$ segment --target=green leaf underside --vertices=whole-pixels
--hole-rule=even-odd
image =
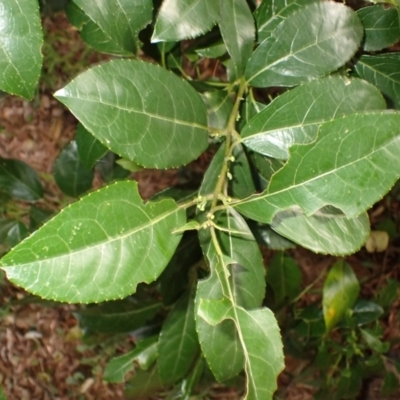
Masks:
[[[369,51],[377,51],[388,47],[394,44],[400,39],[400,30],[398,9],[392,8],[387,8],[381,5],[372,5],[372,6],[361,8],[357,12],[365,29],[365,33],[364,50]]]
[[[82,328],[91,332],[116,333],[130,332],[141,327],[149,320],[155,316],[158,311],[162,308],[162,303],[154,301],[143,301],[139,305],[127,299],[118,301],[108,302],[78,310],[74,314],[77,318]]]
[[[1,191],[6,193],[15,199],[27,201],[38,201],[43,195],[43,189],[39,178],[35,171],[26,164],[18,160],[8,159],[4,159],[0,157],[0,187]]]
[[[201,299],[198,312],[200,318],[204,319],[208,324],[217,326],[223,321],[227,319],[234,321],[237,330],[238,330],[245,359],[245,367],[247,378],[247,392],[244,398],[246,400],[272,400],[275,391],[277,387],[277,376],[284,368],[282,347],[278,324],[272,312],[267,308],[247,311],[241,307],[234,307],[227,299],[215,300]]]
[[[136,53],[136,44],[138,32],[151,22],[152,16],[153,5],[151,0],[113,0],[109,1],[99,0],[93,0],[89,2],[84,0],[73,0],[75,4],[83,10],[87,16],[91,19],[92,23],[83,25],[83,35],[89,43],[95,43],[99,39],[104,38],[108,39],[107,46],[119,51],[116,54],[124,54],[125,52]]]
[[[246,1],[247,0],[223,0],[221,3],[221,18],[218,23],[225,45],[233,63],[234,74],[229,78],[234,81],[242,76],[247,62],[252,52],[255,36],[255,29],[253,16]]]
[[[258,33],[258,42],[261,42],[268,38],[278,25],[291,14],[306,5],[315,2],[315,0],[277,0],[275,1],[262,1],[260,5],[254,13],[254,16],[256,21]]]
[[[400,53],[393,53],[389,54],[384,54],[373,56],[365,55],[361,56],[355,66],[355,70],[360,77],[375,85],[385,95],[398,107],[400,103],[400,71],[399,67],[400,63]]]
[[[252,86],[259,87],[282,86],[293,86],[321,76],[335,70],[347,62],[359,47],[363,34],[363,28],[356,14],[349,8],[338,3],[330,2],[317,2],[309,5],[292,14],[273,31],[270,38],[263,42],[255,51],[248,61],[245,74],[248,81]]]
[[[289,147],[296,143],[301,144],[309,143],[316,139],[319,126],[323,123],[341,116],[363,111],[385,109],[386,103],[380,92],[373,86],[362,80],[338,76],[332,76],[307,83],[284,93],[279,96],[251,120],[242,130],[243,143],[249,148],[256,152],[278,159],[287,159],[289,155]]]
[[[152,38],[152,42],[169,41],[178,41],[196,37],[210,30],[217,22],[220,16],[220,6],[219,1],[211,0],[164,0],[160,9],[155,26]]]
[[[73,197],[77,197],[87,191],[91,188],[94,175],[94,171],[85,167],[81,162],[78,153],[76,141],[71,141],[60,153],[55,162],[54,167],[54,177],[57,184],[62,191],[66,194]]]
[[[355,218],[384,196],[400,176],[400,114],[395,112],[371,112],[363,114],[355,114],[337,119],[321,125],[316,142],[306,145],[295,145],[291,147],[289,161],[272,177],[270,185],[264,192],[237,203],[234,207],[249,218],[269,224],[277,212],[300,207],[306,215],[310,216],[323,207],[330,205],[341,210],[349,218]]]
[[[358,296],[360,289],[359,283],[350,265],[342,261],[339,261],[331,268],[324,283],[323,292],[323,312],[327,331],[330,331],[343,317],[346,312],[352,308]]]
[[[157,336],[154,336],[149,338],[144,339],[137,342],[136,348],[121,356],[113,358],[107,365],[104,374],[104,380],[111,383],[116,383],[123,382],[126,374],[134,369],[134,361],[137,361],[140,367],[147,370],[155,360],[158,347]]]
[[[313,252],[341,256],[351,254],[359,250],[366,240],[369,234],[370,228],[368,215],[363,212],[359,217],[350,219],[341,213],[333,212],[327,207],[310,216],[306,216],[299,210],[294,210],[282,211],[275,215],[271,225],[272,229],[281,235],[304,247],[313,251]]]
[[[39,80],[42,62],[41,46],[43,41],[38,2],[27,0],[12,0],[0,2],[0,89],[10,93],[30,99],[34,96],[36,85]]]
[[[11,281],[42,297],[61,301],[89,303],[121,298],[135,292],[137,284],[141,282],[151,283],[158,277],[172,256],[181,238],[179,234],[171,235],[171,232],[184,224],[186,219],[184,210],[178,209],[175,202],[171,200],[143,203],[139,195],[136,182],[125,181],[116,183],[92,193],[64,209],[55,217],[9,253],[2,260],[2,267]]]
[[[87,168],[92,168],[98,160],[102,158],[107,152],[107,148],[100,143],[92,134],[86,130],[82,124],[78,124],[75,140],[76,138],[77,147],[79,158],[82,164]]]
[[[90,132],[107,147],[122,156],[146,167],[167,168],[183,165],[197,158],[206,148],[208,144],[207,110],[200,97],[190,85],[172,73],[156,65],[136,60],[117,60],[98,66],[80,75],[73,81],[54,95],[65,104],[84,126]]]
[[[199,344],[195,327],[194,306],[194,297],[188,294],[179,299],[168,315],[164,323],[160,334],[158,358],[157,365],[161,379],[165,384],[170,384],[176,382],[187,374],[193,363],[195,358],[199,353]]]
[[[203,251],[210,264],[211,273],[208,278],[199,282],[196,297],[196,308],[202,299],[207,299],[221,300],[225,295],[223,287],[224,273],[229,271],[229,284],[237,305],[251,309],[259,307],[265,294],[265,285],[263,261],[259,248],[247,225],[241,216],[234,211],[232,216],[220,215],[215,222],[220,226],[231,231],[242,232],[242,234],[217,231],[217,237],[221,248],[228,261],[222,264],[208,231],[200,231],[200,239]],[[211,326],[204,319],[196,317],[196,326],[202,351],[213,373],[218,380],[224,381],[237,375],[244,368],[244,357],[237,333],[232,321],[225,321],[215,326]]]

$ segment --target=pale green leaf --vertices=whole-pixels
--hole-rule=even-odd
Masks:
[[[332,76],[307,83],[284,93],[278,97],[252,119],[243,129],[241,133],[245,145],[254,151],[277,159],[287,159],[289,148],[295,143],[302,144],[309,143],[316,139],[319,126],[323,123],[344,115],[370,110],[386,109],[386,102],[377,88],[360,79],[351,79],[340,76]]]
[[[248,311],[240,307],[232,307],[231,303],[227,299],[219,300],[213,300],[201,299],[199,306],[199,317],[205,320],[208,324],[217,326],[223,321],[227,319],[234,321],[237,330],[239,334],[240,341],[245,357],[245,368],[247,379],[247,392],[243,400],[272,400],[275,391],[277,387],[277,377],[284,367],[284,359],[279,327],[273,314],[270,310],[266,308]]]
[[[268,38],[277,26],[291,14],[303,7],[316,1],[317,0],[276,0],[274,1],[264,0],[256,10],[255,9],[254,15],[256,22],[258,33],[258,42],[261,42]]]
[[[178,41],[196,37],[210,30],[218,22],[220,15],[220,2],[213,0],[164,0],[160,9],[156,22],[152,38],[152,42],[167,41]]]
[[[80,75],[73,81],[54,95],[65,104],[90,132],[107,147],[118,154],[139,164],[147,167],[162,168],[175,167],[186,164],[199,156],[208,147],[207,110],[201,98],[191,86],[171,72],[153,64],[134,60],[116,60],[96,67]]]
[[[368,214],[364,213],[355,218],[348,218],[339,211],[335,210],[330,207],[326,207],[309,216],[304,215],[300,210],[291,210],[279,212],[274,218],[271,227],[281,235],[304,247],[313,251],[313,252],[341,256],[354,253],[359,250],[366,240],[370,231]]]
[[[284,86],[293,86],[321,76],[335,70],[346,63],[354,54],[358,48],[363,35],[363,27],[356,14],[349,8],[341,4],[332,2],[318,2],[309,5],[290,15],[272,32],[271,37],[262,43],[253,54],[247,64],[245,75],[250,85],[257,87]]]
[[[112,383],[124,382],[125,376],[128,372],[134,370],[134,360],[139,364],[140,368],[147,370],[156,359],[158,347],[157,336],[151,337],[138,341],[135,348],[129,352],[121,356],[113,358],[106,366],[103,377],[105,381]]]
[[[195,49],[195,53],[202,57],[207,58],[216,58],[221,57],[227,52],[226,47],[224,43],[216,43],[216,44],[203,48]]]
[[[221,248],[226,258],[235,261],[222,265],[216,249],[211,239],[209,231],[200,231],[200,238],[203,251],[210,264],[211,273],[208,278],[199,282],[196,297],[196,307],[201,299],[211,299],[220,300],[224,295],[225,290],[220,281],[224,279],[221,275],[221,270],[226,270],[229,275],[230,291],[234,297],[237,304],[246,308],[255,308],[260,306],[265,293],[265,285],[263,261],[259,248],[247,225],[241,216],[234,212],[230,216],[222,214],[213,222],[232,233],[217,230],[217,237]],[[243,354],[237,334],[231,321],[226,321],[214,327],[210,325],[201,318],[197,318],[196,323],[199,339],[203,353],[213,373],[218,380],[223,381],[235,376],[243,369],[244,363]]]
[[[252,52],[255,38],[255,28],[253,16],[246,1],[247,0],[223,0],[221,3],[221,18],[218,23],[224,43],[233,63],[233,76],[230,76],[230,80],[234,81],[238,79],[243,75],[246,64]]]
[[[159,352],[157,364],[161,380],[166,384],[174,383],[185,376],[189,371],[196,357],[199,353],[199,343],[195,327],[194,306],[194,296],[190,293],[185,294],[187,295],[182,296],[171,310],[163,324],[160,335],[159,342]]]
[[[137,284],[141,282],[151,283],[159,276],[172,256],[182,236],[170,232],[183,225],[186,217],[184,209],[179,209],[173,200],[143,203],[139,195],[136,182],[125,181],[116,183],[92,193],[64,209],[55,217],[5,256],[1,261],[2,267],[11,281],[31,292],[44,298],[70,302],[97,302],[124,297],[135,292]]]
[[[9,0],[0,2],[0,89],[9,93],[21,96],[27,99],[32,99],[40,76],[42,61],[41,47],[43,40],[38,2],[30,0]]]
[[[337,119],[321,125],[316,142],[306,145],[295,145],[291,147],[289,161],[274,175],[268,188],[262,193],[238,202],[235,208],[250,218],[269,224],[277,212],[300,207],[308,217],[329,204],[342,211],[349,218],[355,218],[383,197],[400,176],[400,114],[393,112],[371,112],[363,114],[355,114]]]
[[[398,108],[400,104],[400,53],[391,53],[389,54],[382,54],[373,56],[365,55],[361,56],[355,66],[355,70],[359,76],[378,87],[378,89],[392,101]]]
[[[137,49],[136,45],[138,32],[151,22],[152,18],[153,4],[151,0],[93,0],[89,1],[81,0],[73,0],[76,5],[81,8],[94,23],[85,33],[89,38],[94,34],[92,42],[96,44],[96,39],[100,35],[110,39],[111,45],[119,49],[121,53],[127,52],[136,53]],[[96,30],[101,31],[96,34]],[[85,29],[85,24],[82,28]]]
[[[388,47],[396,43],[400,38],[400,30],[398,10],[380,5],[374,5],[362,8],[357,11],[357,13],[365,29],[364,51],[377,51]]]
[[[323,286],[323,310],[326,329],[329,332],[344,316],[347,311],[351,309],[357,300],[360,289],[360,284],[350,265],[342,261],[338,261],[330,270]]]

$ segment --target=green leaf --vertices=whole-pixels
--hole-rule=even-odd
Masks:
[[[209,194],[213,193],[219,177],[225,158],[226,144],[224,141],[220,146],[213,158],[204,175],[202,183],[199,190],[199,195],[203,196]]]
[[[264,245],[273,250],[283,250],[292,249],[296,247],[294,243],[285,238],[274,231],[267,225],[255,223],[251,225],[251,229],[256,237],[258,242]]]
[[[320,125],[325,122],[341,116],[363,111],[385,109],[387,105],[380,92],[375,87],[360,79],[351,79],[340,76],[333,76],[310,82],[286,92],[279,96],[252,119],[242,130],[243,143],[249,148],[256,152],[278,159],[287,159],[289,155],[289,148],[295,143],[302,144],[309,143],[315,140]]]
[[[382,307],[376,303],[370,301],[359,299],[353,309],[353,317],[357,325],[360,326],[368,324],[377,320],[385,313]]]
[[[400,38],[400,30],[398,10],[380,5],[373,5],[371,6],[362,8],[357,11],[357,13],[365,29],[365,33],[364,50],[369,51],[377,51],[388,47],[396,43]]]
[[[189,371],[200,349],[197,335],[195,327],[194,306],[194,296],[189,291],[186,295],[182,296],[171,310],[163,324],[159,338],[158,357],[157,365],[160,377],[163,383],[168,384],[175,383],[186,375]]]
[[[258,33],[258,42],[262,42],[271,36],[271,34],[279,24],[291,14],[305,6],[314,2],[316,0],[286,0],[266,1],[264,0],[256,10],[255,9],[254,15],[256,22]]]
[[[54,177],[57,184],[64,193],[73,197],[77,197],[87,191],[92,187],[92,183],[94,176],[93,170],[85,167],[81,162],[79,155],[76,141],[71,141],[67,146],[63,148],[56,160],[54,166]]]
[[[6,240],[9,232],[11,228],[12,228],[19,222],[13,219],[3,218],[1,218],[0,221],[0,244],[6,243],[5,242]]]
[[[226,52],[226,47],[224,43],[218,43],[204,48],[200,48],[195,50],[195,53],[202,57],[207,58],[218,58],[223,56]]]
[[[399,107],[400,103],[400,71],[399,67],[400,63],[400,53],[392,53],[388,54],[383,54],[374,56],[364,55],[361,56],[355,66],[355,70],[360,77],[373,84],[385,95],[393,102],[396,107]]]
[[[337,119],[321,125],[316,142],[306,145],[295,145],[291,147],[291,158],[273,177],[269,186],[263,193],[238,202],[234,207],[248,217],[261,222],[270,223],[277,212],[300,207],[307,217],[329,204],[342,211],[349,218],[355,218],[379,200],[393,185],[400,175],[400,137],[399,132],[400,114],[393,112],[371,112],[363,114],[355,114]]]
[[[107,148],[103,145],[89,132],[85,129],[83,125],[79,123],[76,131],[76,135],[75,139],[76,141],[79,158],[81,163],[88,169],[92,168],[98,160],[102,158],[107,152]]]
[[[152,18],[153,5],[151,0],[111,0],[106,2],[102,0],[93,0],[89,2],[82,0],[73,0],[76,5],[82,9],[92,22],[89,26],[83,24],[83,35],[89,43],[98,43],[101,38],[110,40],[107,45],[119,50],[117,54],[131,53],[135,54],[137,50],[137,36],[140,30],[144,28],[151,22]]]
[[[141,282],[150,283],[158,277],[172,256],[181,238],[181,234],[171,235],[172,231],[183,225],[186,217],[184,209],[179,209],[173,200],[143,203],[139,195],[136,182],[125,181],[116,183],[92,193],[66,208],[3,258],[2,267],[11,281],[44,298],[70,302],[97,302],[124,297],[135,292],[137,284]]]
[[[16,246],[19,243],[26,237],[30,234],[27,228],[22,222],[18,221],[16,221],[16,222],[9,230],[7,234],[7,238],[6,240],[8,244],[12,247]]]
[[[151,301],[142,301],[138,304],[131,299],[124,299],[111,302],[105,302],[98,305],[91,305],[86,308],[78,310],[74,314],[83,328],[91,332],[112,333],[122,333],[132,331],[141,327],[149,320],[155,316],[162,307],[161,302]]]
[[[374,351],[379,353],[383,353],[387,350],[385,345],[379,338],[376,334],[376,333],[370,330],[366,329],[361,329],[360,327],[360,330],[362,337],[369,347]]]
[[[108,151],[102,159],[98,161],[95,168],[99,171],[100,175],[104,182],[108,183],[126,178],[130,175],[130,172],[120,166],[117,162],[117,157],[114,152]]]
[[[311,216],[307,216],[299,210],[290,210],[277,213],[272,222],[271,226],[276,232],[298,244],[317,253],[337,255],[344,255],[351,254],[359,250],[365,242],[368,237],[370,230],[369,218],[367,213],[363,213],[356,218],[348,218],[339,211],[326,206]]]
[[[393,303],[396,299],[398,294],[399,288],[399,282],[394,279],[388,279],[384,286],[379,289],[375,294],[375,300],[379,305],[385,309],[391,309]]]
[[[14,199],[26,201],[38,201],[43,195],[43,189],[38,176],[34,170],[26,164],[20,161],[11,159],[5,159],[0,157],[0,185],[1,191],[9,195]]]
[[[40,75],[42,63],[42,59],[41,48],[43,40],[38,2],[30,0],[7,0],[0,3],[0,89],[13,94],[21,96],[29,100],[33,98]]]
[[[382,395],[386,397],[389,396],[394,395],[398,393],[399,387],[399,379],[393,372],[387,371],[384,377],[384,381],[382,387]]]
[[[152,38],[152,42],[169,41],[178,41],[196,37],[210,30],[218,22],[220,15],[220,2],[213,0],[164,0],[160,9],[156,22]]]
[[[248,311],[240,307],[233,307],[227,299],[219,300],[211,300],[201,299],[199,306],[199,317],[203,319],[209,324],[213,326],[217,326],[223,321],[227,319],[234,321],[236,329],[239,333],[240,342],[242,346],[245,357],[245,367],[247,379],[247,392],[244,398],[246,400],[272,400],[275,391],[277,387],[277,377],[284,367],[282,345],[278,325],[274,316],[270,310],[265,308],[256,310]]]
[[[324,283],[323,290],[323,310],[326,329],[329,332],[343,317],[347,311],[351,309],[356,301],[359,294],[360,288],[359,282],[350,265],[342,261],[338,261],[332,266]]]
[[[353,369],[347,368],[342,370],[339,379],[337,383],[336,397],[335,398],[339,400],[352,399],[356,398],[360,391],[362,387],[362,370],[360,365],[356,365]]]
[[[222,130],[226,129],[232,108],[233,108],[232,95],[228,92],[220,90],[215,91],[207,92],[202,94],[203,101],[204,101],[207,107],[208,115],[208,124],[210,128],[218,129]]]
[[[255,193],[256,189],[254,183],[251,169],[246,152],[242,146],[238,143],[233,150],[233,155],[235,159],[230,165],[230,172],[232,176],[232,180],[230,182],[230,190],[233,196],[239,198],[244,198],[249,196]]]
[[[29,215],[30,229],[32,231],[37,230],[45,221],[49,219],[53,212],[49,210],[40,208],[33,206],[31,206],[29,211]]]
[[[248,60],[252,52],[255,38],[255,29],[253,17],[246,0],[223,0],[221,3],[221,18],[218,22],[221,34],[234,66],[234,73],[229,80],[234,81],[240,78],[243,74]]]
[[[292,300],[299,294],[301,288],[302,274],[300,268],[290,256],[285,256],[284,253],[280,252],[273,257],[268,266],[267,273],[267,281],[274,293],[275,303],[277,306],[281,305],[285,300],[290,302]]]
[[[135,349],[121,356],[113,358],[107,365],[104,372],[103,379],[108,382],[113,383],[117,383],[124,382],[125,376],[128,372],[134,370],[134,362],[138,363],[140,367],[146,370],[153,364],[157,356],[158,342],[157,343],[158,337],[154,336],[149,338],[143,339],[137,342]]]
[[[294,86],[333,71],[343,65],[351,58],[358,48],[363,35],[363,28],[356,14],[349,8],[338,3],[330,2],[318,2],[309,5],[290,15],[272,32],[271,37],[262,43],[254,52],[247,64],[245,76],[251,85],[257,87],[284,86]],[[300,25],[303,29],[299,35]]]
[[[230,290],[239,306],[252,309],[260,306],[265,292],[265,283],[263,262],[260,250],[248,227],[242,217],[234,211],[232,214],[221,214],[214,222],[228,231],[217,231],[216,234],[222,251],[227,258],[226,264],[222,265],[216,248],[211,239],[209,231],[202,230],[199,234],[203,251],[210,264],[211,273],[208,278],[199,282],[196,297],[196,306],[197,308],[201,299],[211,299],[220,300],[224,295],[225,290],[221,283],[221,269],[228,271]],[[203,319],[196,317],[196,325],[202,350],[212,372],[218,380],[224,381],[237,375],[243,369],[244,363],[243,352],[232,321],[226,321],[213,327]]]
[[[157,367],[155,365],[149,370],[144,371],[140,369],[136,371],[134,377],[127,382],[125,386],[124,399],[128,400],[130,399],[135,400],[139,399],[148,398],[153,395],[160,391],[163,387],[158,371]]]
[[[190,85],[172,73],[156,65],[136,60],[116,60],[96,67],[80,75],[73,81],[54,95],[65,104],[90,132],[107,147],[122,156],[146,167],[163,168],[176,167],[187,163],[197,158],[208,147],[207,110],[200,97]]]

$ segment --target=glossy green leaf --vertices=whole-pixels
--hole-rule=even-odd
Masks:
[[[304,215],[300,210],[290,210],[281,212],[276,215],[273,220],[271,226],[276,232],[298,244],[317,253],[337,255],[346,255],[351,254],[359,250],[365,242],[368,237],[370,230],[369,218],[366,212],[355,218],[348,218],[338,210],[332,209],[332,207],[326,207],[309,216]]]
[[[122,54],[127,53],[135,54],[137,50],[137,38],[138,32],[151,22],[152,16],[153,5],[151,0],[113,0],[109,1],[99,0],[93,0],[89,2],[84,0],[73,0],[76,5],[84,11],[91,21],[85,23],[82,27],[83,38],[95,45],[103,40],[102,44],[117,50],[116,54]]]
[[[254,194],[256,190],[253,179],[253,175],[248,159],[247,155],[243,147],[239,144],[234,148],[233,153],[234,161],[230,163],[230,173],[232,177],[229,183],[230,185],[230,191],[233,197],[240,198],[244,198]]]
[[[27,99],[32,99],[40,76],[42,61],[41,47],[43,40],[38,2],[30,0],[9,0],[0,2],[0,89],[13,94],[21,96]]]
[[[183,165],[197,158],[208,147],[207,110],[200,97],[190,85],[172,73],[156,65],[136,60],[116,60],[96,67],[80,75],[73,81],[54,95],[65,104],[90,132],[107,147],[120,155],[146,167],[165,168]]]
[[[323,290],[323,310],[326,329],[329,332],[343,317],[353,306],[357,299],[360,289],[360,284],[350,265],[342,261],[338,261],[332,266],[324,283]]]
[[[230,114],[232,110],[233,106],[232,97],[230,93],[221,90],[206,92],[201,95],[207,107],[208,115],[208,124],[210,128],[224,130],[227,126]]]
[[[143,203],[139,195],[136,182],[125,181],[116,183],[92,193],[66,208],[29,238],[16,247],[2,259],[2,267],[11,281],[44,298],[70,302],[97,302],[124,297],[135,292],[137,284],[141,282],[151,283],[158,277],[172,256],[181,238],[179,234],[171,235],[172,231],[184,225],[186,217],[184,210],[178,208],[173,200]]]
[[[369,51],[377,51],[388,47],[400,40],[400,33],[399,16],[398,11],[394,8],[390,8],[380,5],[373,5],[368,7],[364,7],[358,10],[357,13],[365,29],[364,50]]]
[[[77,197],[87,191],[92,187],[92,183],[94,176],[93,170],[85,167],[81,162],[79,155],[76,141],[71,141],[67,146],[63,148],[56,160],[54,166],[54,177],[57,184],[64,193],[73,197]]]
[[[376,334],[376,333],[368,329],[361,329],[360,327],[360,330],[362,337],[370,348],[374,351],[378,352],[379,353],[383,353],[387,350],[385,345]]]
[[[195,53],[202,57],[207,58],[217,58],[221,57],[227,52],[226,47],[224,43],[218,43],[207,47],[201,48],[195,50]]]
[[[169,41],[178,41],[196,37],[210,30],[217,23],[220,16],[220,2],[213,0],[164,0],[160,9],[156,22],[152,38],[152,42]]]
[[[386,109],[386,104],[380,92],[375,87],[360,79],[351,79],[340,76],[333,76],[310,82],[286,92],[279,96],[252,119],[242,130],[243,143],[249,148],[256,152],[278,159],[287,159],[289,155],[289,147],[295,143],[302,144],[309,143],[315,140],[320,125],[325,122],[344,115],[370,110]]]
[[[384,311],[382,307],[376,303],[371,301],[365,300],[358,300],[353,309],[353,317],[357,325],[362,326],[360,325],[365,325],[375,321],[383,315]]]
[[[296,247],[294,243],[272,230],[269,225],[255,223],[250,226],[258,242],[264,245],[273,250],[283,250],[292,249]]]
[[[166,384],[174,383],[185,376],[189,371],[200,349],[195,325],[194,306],[194,296],[190,293],[185,294],[187,295],[182,296],[171,310],[163,324],[160,335],[159,341],[157,366],[161,380]]]
[[[81,163],[88,169],[92,168],[98,160],[102,158],[107,152],[107,148],[103,145],[91,134],[86,130],[82,124],[78,124],[75,137],[79,158]]]
[[[360,77],[375,85],[385,95],[391,100],[396,107],[399,107],[400,103],[400,53],[391,53],[389,54],[382,54],[373,56],[365,55],[361,56],[355,66],[355,70]]]
[[[316,142],[306,145],[295,145],[291,148],[289,161],[274,175],[268,188],[262,193],[239,202],[234,207],[251,219],[266,223],[270,223],[277,212],[300,207],[306,215],[310,216],[325,206],[330,205],[342,211],[349,218],[356,218],[377,201],[391,188],[400,175],[400,114],[393,112],[371,112],[363,114],[355,114],[337,119],[321,125]]]
[[[263,0],[254,13],[258,32],[258,41],[261,42],[270,37],[272,32],[274,31],[277,26],[291,14],[305,6],[314,2],[316,0],[285,0],[267,1]]]
[[[14,199],[26,201],[38,201],[43,195],[43,189],[39,178],[36,172],[26,164],[20,161],[11,159],[5,159],[0,157],[0,190],[11,196]]]
[[[257,87],[284,86],[293,86],[323,75],[335,70],[346,63],[354,54],[358,48],[363,35],[363,28],[356,14],[349,8],[341,4],[332,2],[318,2],[309,5],[290,15],[272,32],[271,37],[262,43],[253,54],[247,64],[245,76],[250,85]],[[299,27],[302,27],[301,34],[299,34]]]
[[[134,369],[134,362],[137,362],[142,369],[147,370],[155,360],[157,356],[158,342],[158,336],[148,338],[137,341],[135,349],[121,356],[113,358],[107,365],[104,372],[103,379],[108,382],[113,383],[117,383],[124,382],[125,375]]]
[[[217,231],[217,237],[226,260],[222,265],[215,246],[212,242],[209,231],[200,231],[200,239],[203,251],[210,264],[211,273],[208,278],[199,282],[196,297],[196,306],[197,308],[201,299],[210,299],[219,300],[223,298],[225,290],[221,282],[221,268],[229,272],[230,289],[237,305],[251,309],[259,307],[264,296],[265,288],[264,270],[262,257],[258,246],[245,222],[239,214],[233,212],[231,216],[221,215],[214,222],[231,232]],[[212,372],[218,380],[224,381],[237,375],[244,367],[243,352],[233,322],[229,320],[215,326],[210,325],[204,319],[196,317],[196,325],[202,350]]]
[[[232,307],[228,299],[214,300],[201,299],[199,306],[199,317],[203,319],[210,325],[215,326],[228,319],[234,321],[236,329],[238,330],[241,343],[245,357],[245,369],[247,377],[245,400],[272,400],[275,391],[277,387],[277,377],[284,367],[282,345],[277,322],[272,312],[266,308],[248,311],[240,307]]]
[[[130,175],[130,172],[125,169],[118,164],[117,165],[118,157],[112,152],[110,151],[105,154],[105,156],[100,159],[96,165],[96,168],[99,172],[101,177],[105,183],[109,183],[126,178]]]
[[[4,244],[6,241],[8,234],[8,233],[12,227],[13,228],[18,222],[17,220],[6,218],[1,218],[0,221],[0,244]]]
[[[229,54],[233,63],[234,76],[230,76],[230,80],[234,81],[240,78],[243,74],[248,60],[252,52],[255,38],[255,30],[254,19],[246,0],[223,0],[221,3],[221,18],[218,22],[221,34]]]
[[[302,275],[300,268],[293,259],[289,256],[284,255],[284,253],[277,253],[268,264],[267,275],[267,281],[274,293],[275,304],[278,306],[282,304],[285,300],[290,301],[294,299],[300,292],[301,287]]]
[[[8,244],[12,247],[16,246],[19,243],[30,234],[26,226],[20,221],[15,221],[15,223],[8,231],[6,240]]]
[[[99,305],[92,305],[79,310],[74,313],[82,328],[91,332],[112,333],[122,333],[132,331],[141,327],[149,320],[155,316],[162,307],[162,303],[155,301],[142,301],[138,304],[131,299],[124,299],[111,302],[104,302]]]

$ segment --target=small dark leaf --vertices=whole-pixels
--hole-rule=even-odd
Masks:
[[[8,233],[12,227],[13,227],[17,224],[17,220],[5,218],[3,219],[4,218],[0,219],[0,244],[2,244],[6,241]]]
[[[76,135],[75,139],[76,141],[79,158],[84,167],[88,169],[92,168],[98,160],[104,156],[108,150],[107,148],[85,129],[83,125],[79,123],[76,131]]]
[[[47,210],[33,206],[31,206],[29,214],[30,225],[30,230],[33,231],[39,228],[45,221],[49,219],[52,214],[51,210]]]
[[[27,228],[22,222],[18,221],[16,221],[14,225],[8,231],[6,240],[8,244],[12,247],[16,246],[19,243],[30,234]]]
[[[358,300],[353,309],[353,316],[357,325],[361,326],[375,321],[382,315],[383,315],[384,311],[381,306],[371,301],[363,300]]]
[[[86,168],[80,160],[76,141],[71,141],[60,153],[54,165],[54,176],[57,184],[64,193],[73,197],[77,197],[87,191],[91,188],[94,175],[93,170]]]
[[[127,382],[126,387],[125,385],[124,399],[129,400],[131,399],[134,400],[146,398],[156,393],[163,388],[163,385],[158,372],[156,365],[155,365],[150,369],[145,371],[141,369],[137,370],[133,378]]]
[[[38,176],[34,170],[26,164],[18,160],[6,159],[0,157],[0,183],[1,191],[8,194],[15,199],[27,201],[35,201],[40,199],[43,195],[43,189]]]

